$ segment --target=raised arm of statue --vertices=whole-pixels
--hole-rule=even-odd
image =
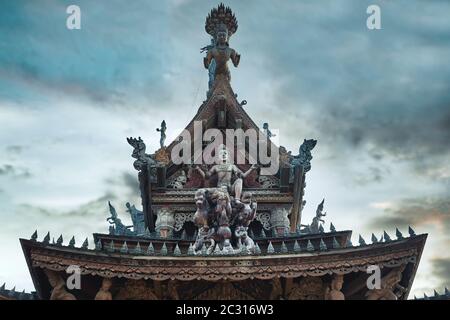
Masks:
[[[234,49],[230,49],[232,50],[230,56],[230,57],[232,61],[234,66],[237,67],[239,65],[240,59],[240,54],[238,54]]]
[[[209,50],[206,56],[203,61],[204,62],[204,66],[207,70],[208,69],[211,62],[213,58],[211,51],[212,50]]]
[[[197,170],[199,172],[203,179],[207,178],[206,177],[206,176],[205,172],[201,169],[201,167],[197,165],[196,167],[195,165],[195,170]]]
[[[253,164],[246,172],[242,174],[242,177],[245,178],[254,170],[258,168],[258,165],[257,164]],[[239,168],[238,170],[240,171]]]

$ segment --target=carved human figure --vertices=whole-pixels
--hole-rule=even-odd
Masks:
[[[160,148],[163,149],[166,137],[166,130],[167,128],[165,120],[164,119],[161,123],[161,127],[156,129],[161,134],[160,139]]]
[[[269,124],[267,123],[263,123],[263,129],[265,134],[269,139],[276,136],[276,134],[273,134],[269,128]]]
[[[206,57],[204,59],[204,67],[208,70],[213,59],[215,62],[214,75],[214,79],[216,79],[218,75],[223,75],[229,82],[231,79],[230,73],[227,64],[230,59],[235,67],[237,67],[240,60],[240,56],[234,49],[230,48],[228,42],[229,38],[228,29],[225,24],[221,23],[216,27],[215,45],[212,49],[208,50]]]
[[[225,188],[229,193],[234,195],[236,202],[240,202],[243,185],[243,179],[247,177],[252,171],[258,167],[256,164],[253,164],[249,170],[244,173],[235,165],[231,163],[229,157],[229,153],[225,146],[221,145],[218,151],[218,156],[217,154],[219,164],[214,165],[209,171],[205,172],[198,166],[195,167],[204,179],[209,179],[210,175],[217,174],[218,179],[217,184],[217,188]],[[232,182],[233,177],[237,177],[233,183]]]
[[[325,296],[325,300],[345,300],[345,297],[341,290],[342,290],[343,282],[343,275],[335,275],[332,280],[329,288],[326,289]]]
[[[75,296],[67,291],[65,285],[65,283],[61,276],[56,272],[51,270],[45,270],[45,274],[46,274],[50,284],[52,288],[52,291],[50,296],[50,300],[77,300]]]
[[[95,300],[112,300],[112,295],[110,291],[109,291],[112,285],[112,280],[109,278],[103,278],[102,283],[102,284],[94,299]]]

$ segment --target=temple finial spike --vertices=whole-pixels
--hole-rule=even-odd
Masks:
[[[70,241],[68,246],[72,248],[75,247],[75,240],[74,236],[73,236]]]
[[[378,240],[374,233],[372,233],[371,240],[373,244],[378,243]]]
[[[267,253],[269,254],[273,254],[275,251],[271,241],[270,240],[267,248]]]
[[[88,239],[87,237],[83,243],[81,248],[84,249],[88,249],[89,244]]]
[[[177,243],[174,249],[174,254],[175,256],[179,256],[181,255],[181,251],[178,245],[178,243]]]
[[[362,236],[361,235],[360,233],[359,238],[359,242],[360,246],[365,246],[366,244],[366,243]]]
[[[330,223],[330,232],[336,232],[335,225],[334,227],[333,223]]]
[[[391,240],[391,239],[387,232],[385,231],[384,230],[383,235],[385,242],[390,242]]]
[[[58,238],[56,244],[60,246],[64,245],[63,244],[63,238],[62,233]]]
[[[128,252],[128,246],[126,241],[125,240],[120,250],[120,253],[127,254]]]
[[[333,237],[333,249],[337,249],[341,248],[340,244],[339,243],[336,238],[337,237]]]
[[[396,228],[396,236],[398,240],[404,239],[403,235],[402,234],[398,228]]]
[[[50,240],[50,232],[48,232],[46,236],[44,238],[43,243],[45,244],[49,244]]]
[[[307,245],[307,251],[311,252],[315,250],[314,246],[313,245],[310,240],[308,240]]]
[[[328,250],[328,249],[325,243],[321,237],[320,241],[319,248],[321,251],[325,251]]]

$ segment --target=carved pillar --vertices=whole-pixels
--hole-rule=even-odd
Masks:
[[[166,238],[172,235],[175,223],[174,214],[172,210],[166,207],[158,209],[157,218],[155,226],[156,231],[159,232],[159,233],[162,238]]]
[[[289,211],[284,208],[276,208],[271,211],[270,221],[272,230],[275,235],[284,235],[289,229],[289,217],[288,219]]]

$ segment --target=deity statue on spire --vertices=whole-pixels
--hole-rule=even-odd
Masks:
[[[204,67],[210,71],[211,63],[214,63],[214,74],[210,75],[210,91],[216,81],[220,77],[230,82],[231,76],[227,64],[230,59],[235,67],[238,66],[240,59],[240,55],[233,49],[229,47],[229,40],[232,34],[236,32],[238,26],[236,18],[229,7],[225,7],[222,3],[216,8],[212,9],[210,13],[206,18],[205,29],[208,34],[210,34],[214,41],[212,41],[213,46],[207,50],[207,54],[204,58]]]

